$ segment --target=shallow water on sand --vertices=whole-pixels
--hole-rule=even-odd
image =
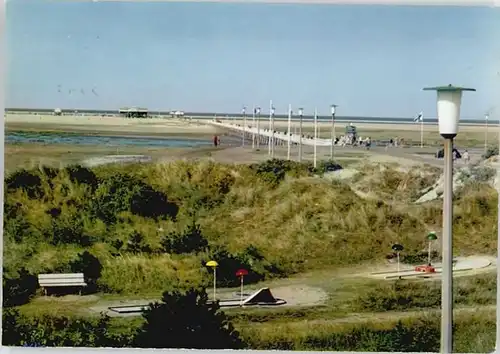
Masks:
[[[100,146],[132,146],[155,147],[187,147],[208,146],[212,144],[211,139],[197,139],[165,138],[131,137],[109,136],[99,136],[72,134],[56,133],[39,133],[17,132],[10,132],[5,135],[5,144],[22,144],[31,143],[52,145],[53,144],[86,145]]]

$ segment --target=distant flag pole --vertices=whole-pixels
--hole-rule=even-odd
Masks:
[[[272,122],[273,108],[273,104],[272,100],[270,100],[269,115],[269,127],[268,146],[268,154],[270,157],[271,153],[271,137]]]
[[[485,114],[485,136],[484,149],[484,153],[486,153],[488,148],[488,127],[489,113]]]
[[[260,130],[260,107],[258,107],[256,108],[257,122],[257,128],[256,126],[257,132],[257,142],[256,140],[257,149],[260,149],[260,137],[261,139]]]
[[[273,105],[271,107],[271,135],[272,139],[271,144],[271,158],[274,159],[275,145],[275,132],[274,125],[275,109]]]
[[[317,166],[317,145],[318,131],[317,110],[315,107],[314,118],[314,168],[318,167]]]
[[[290,160],[291,150],[291,139],[292,135],[291,130],[291,125],[292,109],[291,104],[289,104],[288,113],[288,127],[287,131],[288,137],[288,144],[287,159]]]
[[[414,118],[414,122],[420,122],[420,147],[423,148],[423,143],[424,123],[423,112],[421,112]]]
[[[242,145],[243,147],[245,146],[245,142],[246,124],[246,106],[243,106],[242,110],[243,120],[242,140]]]
[[[255,149],[255,124],[256,112],[256,108],[254,104],[253,108],[252,123],[252,149]]]
[[[299,108],[298,110],[299,118],[300,118],[299,123],[299,162],[302,162],[302,140],[303,130],[302,132],[303,124],[303,108]]]

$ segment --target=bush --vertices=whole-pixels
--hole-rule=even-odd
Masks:
[[[342,166],[334,161],[335,160],[323,160],[318,162],[317,172],[322,173],[337,171],[342,169]]]
[[[146,243],[143,235],[140,232],[134,231],[130,234],[128,241],[126,245],[126,251],[134,254],[143,253],[151,253],[152,251],[151,247]],[[113,244],[118,250],[122,247],[123,243],[121,240],[116,240]]]
[[[353,308],[357,311],[383,312],[390,311],[403,311],[418,308],[439,308],[441,304],[441,284],[438,282],[414,282],[402,280],[397,280],[390,284],[382,284],[367,292],[359,296],[353,300]],[[454,302],[457,304],[468,305],[487,305],[495,303],[496,295],[496,275],[492,274],[475,275],[474,278],[458,278],[454,284]]]
[[[117,347],[124,346],[119,337],[110,335],[108,331],[109,323],[109,317],[103,316],[97,320],[73,319],[66,317],[54,317],[46,315],[39,317],[28,318],[19,314],[16,310],[11,309],[3,311],[2,344],[8,346],[41,347],[55,347],[59,346],[70,347]]]
[[[51,220],[51,228],[45,231],[45,237],[47,241],[54,245],[73,244],[82,245],[80,246],[87,247],[94,243],[90,236],[85,234],[83,222],[80,218],[65,214],[60,216],[58,215]]]
[[[147,218],[157,219],[166,217],[174,219],[178,212],[178,205],[168,202],[167,197],[143,182],[124,174],[117,174],[102,181],[98,188],[94,197],[90,200],[87,208],[92,216],[100,219],[110,226],[117,222],[117,215],[125,211],[130,211],[132,214]]]
[[[400,311],[407,310],[411,308],[430,308],[440,306],[441,298],[441,293],[440,284],[436,283],[431,283],[431,285],[423,285],[419,283],[406,282],[403,280],[398,280],[389,285],[379,285],[374,289],[363,294],[354,300],[354,307],[359,311],[381,312],[390,311]]]
[[[71,262],[70,262],[69,266],[71,273],[83,273],[85,277],[87,285],[86,292],[94,292],[98,290],[98,281],[101,276],[101,273],[103,268],[99,259],[86,250],[82,253],[78,254],[78,258]]]
[[[489,147],[486,152],[481,156],[485,159],[491,158],[490,157],[499,155],[499,147],[497,146],[492,146],[494,147]]]
[[[90,186],[93,193],[99,185],[99,180],[95,173],[91,170],[87,168],[83,167],[79,165],[69,166],[65,168],[66,173],[68,173],[70,181],[77,184],[85,184]]]
[[[6,307],[19,306],[28,302],[35,294],[38,287],[38,281],[37,276],[29,273],[25,268],[21,268],[18,272],[17,276],[8,276],[9,270],[4,266],[3,273],[3,306]]]
[[[162,251],[166,253],[183,254],[196,252],[200,252],[208,248],[208,242],[202,233],[201,228],[199,225],[193,223],[184,231],[182,233],[172,232],[162,238],[161,243]]]
[[[42,179],[41,179],[40,175],[36,174],[35,171],[30,171],[23,169],[10,174],[5,180],[6,188],[6,192],[11,192],[20,189],[24,191],[28,196],[28,197],[33,199],[42,197],[43,195]]]
[[[250,169],[256,173],[259,178],[272,186],[276,186],[283,181],[286,175],[289,174],[295,177],[314,174],[315,170],[311,163],[299,163],[294,161],[277,159],[272,159],[261,163],[250,165]]]
[[[309,335],[300,344],[300,349],[307,350],[319,349],[336,351],[383,352],[437,352],[439,349],[440,333],[437,321],[424,319],[410,325],[404,323],[400,321],[391,329],[381,329],[377,330],[365,325],[355,327],[342,333],[334,333],[324,336]]]
[[[208,297],[205,290],[189,289],[186,293],[174,292],[165,292],[160,303],[151,304],[151,308],[143,315],[146,322],[139,330],[134,342],[136,347],[145,348],[172,348],[195,349],[240,349],[244,347],[244,343],[240,340],[239,334],[220,309],[219,303],[208,302]]]

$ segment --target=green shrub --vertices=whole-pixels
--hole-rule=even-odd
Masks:
[[[373,289],[360,295],[352,301],[354,310],[361,312],[368,311],[374,312],[397,311],[404,311],[417,308],[439,308],[441,304],[441,284],[438,282],[415,282],[403,280],[397,280],[391,283],[378,285]],[[496,295],[496,274],[484,274],[482,275],[476,275],[472,278],[458,278],[454,283],[454,302],[457,304],[468,305],[489,305],[495,303]]]
[[[83,273],[85,277],[87,285],[86,290],[88,292],[95,292],[98,288],[98,281],[101,276],[102,271],[103,267],[99,259],[89,252],[85,251],[77,255],[79,256],[69,264],[69,268],[72,273]]]
[[[205,237],[204,237],[200,226],[193,223],[187,227],[182,233],[172,232],[161,239],[162,252],[168,253],[183,254],[187,253],[200,252],[206,250],[208,247],[208,242]]]
[[[89,201],[88,208],[91,216],[103,220],[106,224],[111,225],[117,222],[117,215],[125,211],[129,211],[133,214],[147,218],[175,218],[178,212],[178,206],[168,201],[165,195],[155,190],[150,186],[143,182],[124,174],[118,174],[108,178],[101,182],[94,197]]]
[[[33,199],[42,197],[44,192],[42,184],[42,180],[41,176],[34,171],[30,171],[23,169],[10,174],[5,180],[6,188],[6,192],[10,192],[18,190],[23,190],[28,196],[28,197]]]
[[[276,186],[283,181],[286,175],[288,174],[294,177],[312,175],[315,171],[314,167],[309,163],[300,163],[290,160],[272,159],[261,163],[250,165],[250,169],[256,173],[259,178],[272,186]]]
[[[390,311],[401,311],[413,308],[431,308],[440,306],[441,298],[441,293],[440,284],[436,283],[425,284],[409,282],[402,280],[398,280],[388,285],[384,284],[376,287],[370,291],[364,293],[354,300],[354,307],[359,311],[381,312]]]
[[[145,323],[139,330],[134,342],[136,347],[145,348],[174,348],[197,349],[243,349],[244,344],[239,337],[239,334],[220,309],[219,303],[208,302],[208,297],[205,290],[188,289],[185,293],[177,292],[165,292],[160,303],[151,304],[151,308],[144,313]]]
[[[128,241],[126,245],[125,251],[131,253],[135,254],[144,253],[151,253],[152,251],[151,247],[146,243],[145,238],[141,233],[137,231],[133,231],[130,235]],[[119,250],[123,244],[123,242],[120,243],[121,239],[114,242],[115,247]]]
[[[497,146],[492,146],[494,147],[489,147],[486,152],[481,156],[485,159],[491,158],[490,157],[499,155],[499,147]]]
[[[39,317],[28,318],[22,315],[16,310],[11,309],[3,312],[2,335],[2,344],[8,346],[43,347],[55,347],[59,346],[70,347],[123,347],[125,343],[121,342],[119,337],[110,335],[108,331],[109,323],[109,318],[102,316],[98,320],[80,319],[73,319],[66,317],[53,317],[46,315]]]
[[[3,273],[3,293],[2,291],[3,305],[5,308],[15,306],[19,306],[28,302],[35,294],[38,287],[38,280],[36,276],[28,272],[25,268],[21,268],[15,275],[9,274],[9,269],[4,266]]]

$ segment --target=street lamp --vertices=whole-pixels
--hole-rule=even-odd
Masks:
[[[245,139],[246,125],[246,106],[243,106],[242,110],[243,120],[242,140],[242,145],[244,148],[245,143]]]
[[[317,109],[315,109],[314,116],[314,156],[313,165],[315,169],[317,166],[317,148],[318,130]]]
[[[268,154],[270,157],[271,153],[271,132],[273,125],[272,119],[273,115],[273,104],[272,100],[270,100],[269,113],[269,129],[268,144]]]
[[[338,105],[332,104],[331,107],[332,122],[331,141],[330,160],[333,160],[334,156],[334,152],[335,134],[335,121],[336,107],[338,107]]]
[[[257,140],[256,145],[257,143],[257,149],[261,148],[260,147],[260,117],[261,109],[260,107],[256,107],[257,123]]]
[[[271,156],[272,160],[274,158],[275,142],[274,121],[275,111],[275,107],[271,104],[270,111],[271,133],[270,146]]]
[[[484,147],[484,151],[485,155],[487,153],[488,137],[488,125],[489,115],[487,112],[485,115],[485,138]]]
[[[287,155],[287,159],[290,160],[291,148],[291,127],[292,109],[291,104],[289,104],[288,113],[288,127],[287,131],[288,137],[288,146]]]
[[[256,113],[256,109],[255,105],[254,105],[252,113],[252,149],[255,149],[255,123]]]
[[[439,132],[441,136],[445,139],[444,148],[444,184],[443,207],[442,262],[442,306],[441,329],[441,353],[452,353],[453,345],[453,336],[452,332],[453,316],[453,253],[452,230],[453,208],[452,202],[453,194],[453,159],[452,155],[453,145],[453,139],[457,136],[460,116],[460,110],[462,95],[463,91],[477,91],[474,89],[457,87],[451,85],[445,86],[425,88],[423,90],[432,90],[437,92],[437,109]]]
[[[298,110],[299,118],[300,116],[299,125],[299,162],[302,162],[302,132],[303,114],[303,108],[299,108]]]

